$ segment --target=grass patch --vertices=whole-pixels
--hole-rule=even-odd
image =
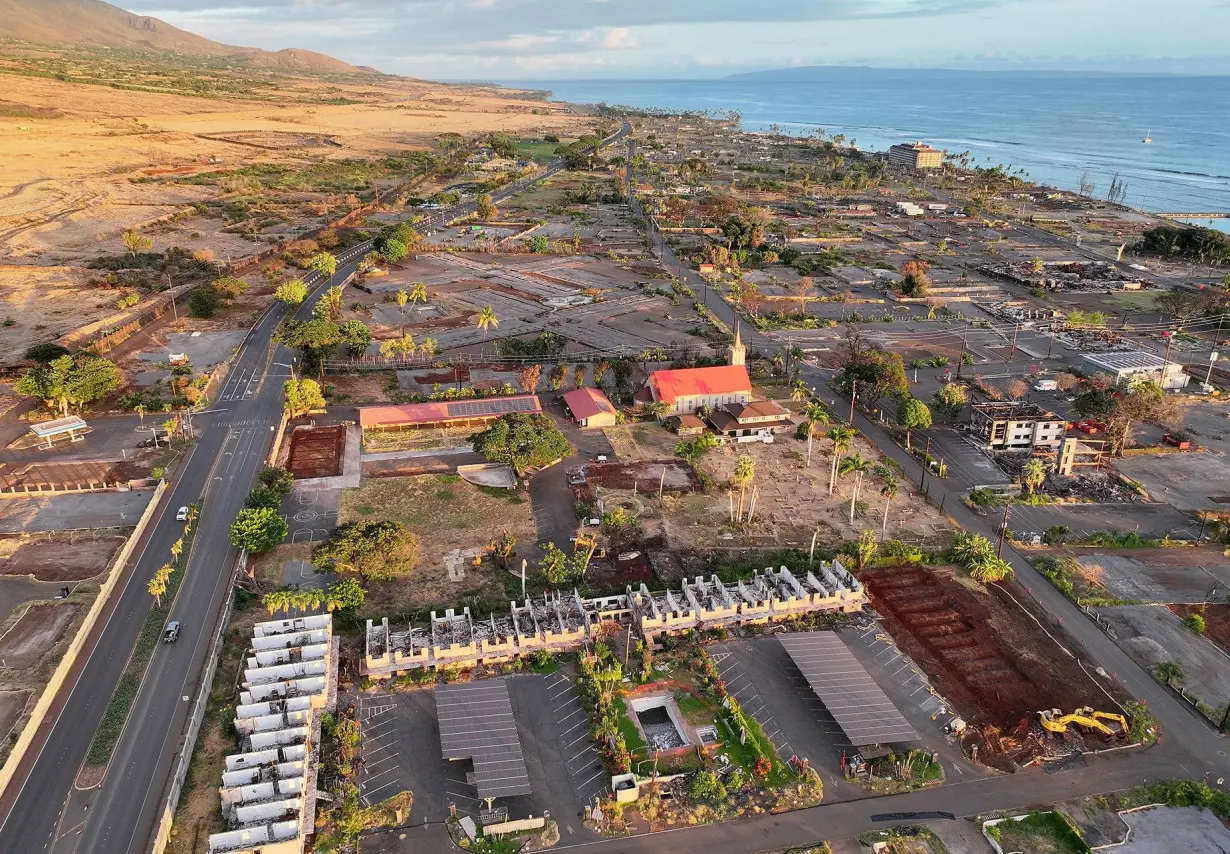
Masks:
[[[617,707],[619,730],[623,736],[628,750],[639,758],[641,754],[647,751],[648,746],[641,734],[639,729],[628,713],[626,704],[621,696],[617,701]]]
[[[126,667],[108,703],[90,746],[86,759],[88,765],[102,766],[107,764],[123,731],[153,652],[161,641],[162,632],[176,598],[191,551],[196,529],[195,524],[185,538],[184,549],[179,559],[172,564],[175,568],[168,582],[161,607],[154,605],[147,614]]]
[[[1119,599],[1108,595],[1108,591],[1082,571],[1081,565],[1074,559],[1046,556],[1032,559],[1032,566],[1060,592],[1073,603],[1083,607],[1108,607],[1135,604],[1132,600]]]
[[[987,833],[1000,844],[1004,851],[1027,851],[1033,854],[1091,854],[1092,850],[1085,842],[1067,817],[1057,811],[1039,812],[1034,811],[1020,821],[1009,819],[987,829]]]
[[[716,710],[710,705],[692,694],[682,692],[675,695],[676,703],[681,713],[690,725],[701,726],[712,724],[716,717]]]

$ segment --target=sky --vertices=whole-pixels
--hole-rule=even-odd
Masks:
[[[507,80],[716,78],[739,72],[786,66],[821,65],[963,68],[993,70],[1032,69],[1230,74],[1226,37],[1230,30],[1230,0],[321,0],[319,0],[117,0],[125,7],[225,43],[274,49],[297,47],[324,52],[355,64],[372,65],[385,72],[438,80]]]

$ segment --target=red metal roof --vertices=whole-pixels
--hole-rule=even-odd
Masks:
[[[609,400],[601,390],[589,387],[583,387],[568,392],[563,395],[564,401],[569,410],[578,421],[586,419],[604,413],[611,414],[616,411]]]
[[[751,382],[745,365],[736,365],[686,369],[656,371],[651,374],[649,380],[655,391],[658,399],[673,406],[678,398],[687,397],[751,392]]]
[[[367,406],[358,408],[361,429],[470,420],[478,418],[496,418],[509,413],[539,414],[542,410],[537,397],[533,395],[429,402],[416,404]]]

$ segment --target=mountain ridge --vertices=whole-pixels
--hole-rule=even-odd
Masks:
[[[258,68],[315,73],[380,73],[374,69],[357,67],[322,53],[295,48],[272,51],[256,48],[227,45],[178,28],[155,17],[134,13],[101,0],[0,0],[0,31],[5,37],[38,44],[104,47],[175,53],[191,56],[231,59],[238,63]]]

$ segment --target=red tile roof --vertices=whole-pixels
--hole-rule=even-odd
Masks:
[[[612,414],[616,411],[609,400],[601,390],[589,387],[583,387],[568,392],[563,395],[563,399],[569,410],[578,421],[586,419],[604,413]]]
[[[426,402],[417,404],[365,406],[358,409],[361,429],[472,420],[482,418],[494,419],[509,413],[538,413],[542,411],[537,397],[532,395],[521,396]]]
[[[687,397],[730,394],[744,392],[750,394],[752,385],[745,365],[655,371],[648,380],[655,390],[658,399],[672,406],[680,397]]]

